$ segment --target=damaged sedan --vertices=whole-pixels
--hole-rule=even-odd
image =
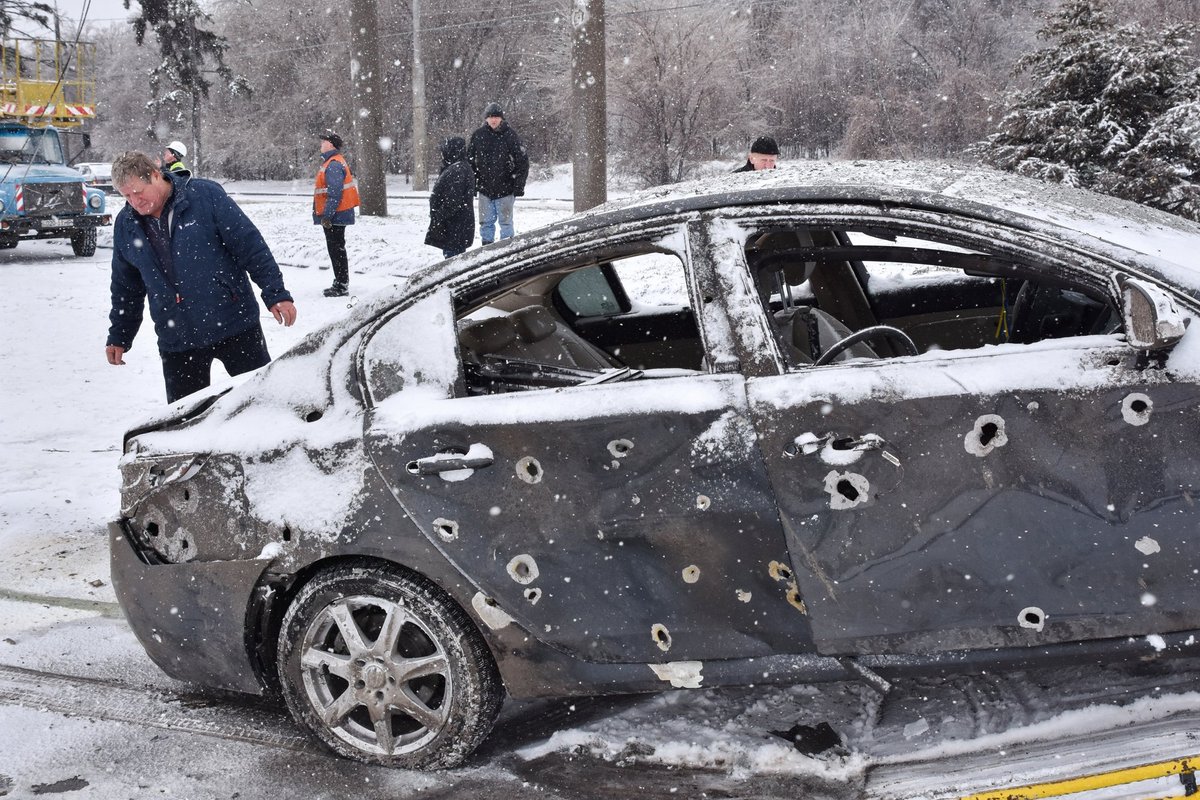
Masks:
[[[883,690],[891,678],[921,673],[1197,655],[1200,577],[1193,562],[1200,484],[1195,415],[1200,398],[1200,306],[1200,226],[1141,207],[995,172],[942,165],[851,162],[734,176],[643,193],[441,263],[364,303],[245,381],[192,396],[125,435],[121,518],[111,525],[112,578],[127,619],[153,661],[175,679],[283,699],[295,718],[336,752],[365,762],[434,769],[461,763],[489,732],[504,698],[650,691],[755,683],[862,679]]]

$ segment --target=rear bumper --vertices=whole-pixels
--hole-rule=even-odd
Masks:
[[[128,535],[124,519],[109,523],[112,583],[119,603],[130,626],[152,661],[171,677],[208,686],[261,695],[264,689],[249,654],[247,618],[253,592],[270,561],[260,560],[151,564],[139,556],[134,540]]]

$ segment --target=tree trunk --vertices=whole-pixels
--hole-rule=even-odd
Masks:
[[[421,53],[420,11],[420,0],[412,0],[413,28],[413,73],[412,82],[413,104],[412,140],[413,176],[412,189],[420,191],[428,190],[429,185],[427,149],[427,118],[425,88],[425,76]]]
[[[387,200],[383,150],[381,146],[383,94],[381,87],[381,77],[376,0],[350,0],[351,61],[354,107],[353,128],[356,147],[355,172],[359,190],[361,213],[370,216],[387,216]]]
[[[572,15],[573,32],[572,65],[573,97],[573,176],[574,211],[579,212],[603,203],[607,200],[607,156],[605,28],[604,0],[575,0]]]

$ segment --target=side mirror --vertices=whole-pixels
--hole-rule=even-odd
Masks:
[[[1118,276],[1121,298],[1121,313],[1128,342],[1135,348],[1143,350],[1159,350],[1171,347],[1184,335],[1186,324],[1185,319],[1170,296],[1158,287],[1145,281],[1127,276]]]

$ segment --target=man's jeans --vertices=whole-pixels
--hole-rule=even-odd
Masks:
[[[515,195],[492,199],[481,193],[478,197],[477,203],[480,222],[479,226],[481,242],[485,245],[492,243],[495,239],[495,233],[494,228],[499,217],[500,239],[510,238],[514,235],[513,218],[513,211],[515,200]]]

